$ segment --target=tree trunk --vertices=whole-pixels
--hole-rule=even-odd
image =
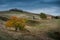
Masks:
[[[17,29],[19,28],[15,27],[15,31],[19,30]]]

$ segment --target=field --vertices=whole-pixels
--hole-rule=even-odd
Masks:
[[[40,20],[39,23],[28,23],[26,27],[25,28],[30,31],[22,31],[14,32],[16,31],[6,29],[4,25],[5,22],[1,20],[0,21],[0,40],[59,40],[59,38],[57,37],[54,38],[54,35],[55,36],[53,32],[56,32],[57,34],[56,35],[58,36],[58,31],[60,33],[59,29],[60,31],[60,24],[59,26],[60,22],[60,19],[54,19],[50,20]],[[51,36],[52,34],[53,36]],[[59,35],[60,35],[60,34],[59,33]],[[50,35],[50,36],[49,37],[49,35]]]
[[[49,20],[45,19],[47,20],[42,20],[39,15],[31,13],[25,12],[20,12],[11,11],[7,12],[4,12],[0,13],[0,40],[60,40],[60,36],[59,38],[60,32],[60,19],[51,19]],[[26,18],[29,20],[26,24],[25,29],[27,30],[21,31],[17,31],[17,32],[13,30],[15,29],[11,28],[8,28],[8,30],[5,26],[6,20],[8,18],[10,18],[10,16],[14,16]],[[36,19],[34,20],[33,21],[33,17],[34,15]],[[2,15],[3,19],[1,21],[1,17]],[[37,18],[37,22],[36,20]],[[6,18],[5,19],[5,17],[6,17]]]

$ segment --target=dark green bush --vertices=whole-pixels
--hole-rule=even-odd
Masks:
[[[8,19],[8,18],[0,16],[0,20],[7,21]]]
[[[44,19],[48,18],[47,17],[45,13],[40,13],[40,18]]]

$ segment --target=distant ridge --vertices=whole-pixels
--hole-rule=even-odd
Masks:
[[[24,11],[16,8],[8,10],[11,11],[23,12]]]
[[[36,15],[41,16],[37,13],[33,13],[26,11],[16,8],[12,8],[14,9],[4,10],[6,11],[0,11],[0,14],[6,14],[6,13],[10,14],[10,12],[15,12],[13,13],[19,12],[23,14],[27,14]],[[45,14],[48,16],[53,16],[55,15]]]
[[[0,14],[4,14],[8,13],[9,14],[11,12],[19,12],[25,14],[37,15],[40,15],[36,13],[33,13],[26,11],[16,8],[12,8],[14,9],[4,10],[6,11],[0,11]]]

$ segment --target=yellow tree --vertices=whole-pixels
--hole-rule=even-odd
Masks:
[[[16,16],[12,16],[7,22],[6,20],[6,25],[5,23],[6,27],[14,27],[15,29],[15,31],[17,31],[19,27],[20,30],[23,30],[26,24],[26,19],[22,18],[17,18]]]

